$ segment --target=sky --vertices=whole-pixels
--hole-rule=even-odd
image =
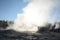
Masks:
[[[0,0],[0,20],[15,20],[17,16],[18,13],[23,13],[23,10],[22,10],[28,3],[29,2],[24,2],[21,0]],[[50,20],[51,22],[56,21],[60,21],[60,1],[58,0],[57,0],[56,4],[57,3],[55,7],[53,8],[51,12],[51,17],[53,18],[50,18]]]
[[[16,17],[18,13],[22,13],[23,12],[22,8],[24,8],[27,4],[27,2],[23,2],[22,0],[0,0],[0,20],[15,20]]]
[[[52,14],[50,21],[52,22],[56,22],[54,21],[60,22],[60,0],[56,0],[56,5],[51,11],[51,16]]]

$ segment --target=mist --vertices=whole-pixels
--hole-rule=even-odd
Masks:
[[[30,0],[29,4],[25,7],[23,9],[24,12],[20,14],[17,14],[17,18],[15,19],[14,24],[7,28],[8,29],[12,29],[20,32],[29,31],[34,32],[38,31],[38,25],[40,27],[45,26],[46,23],[48,23],[48,21],[51,16],[50,16],[52,8],[55,6],[55,0]],[[23,0],[26,2],[28,2],[28,0]],[[11,26],[12,26],[12,27],[11,28]]]

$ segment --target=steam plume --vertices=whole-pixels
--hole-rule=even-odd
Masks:
[[[16,19],[14,24],[12,28],[13,29],[19,31],[32,31],[36,32],[38,30],[38,26],[44,26],[45,24],[46,22],[47,24],[49,17],[50,19],[50,10],[53,8],[54,4],[54,0],[31,0],[29,4],[24,8],[23,9],[24,13],[20,14],[17,15],[17,19]],[[28,0],[23,0],[26,1]]]

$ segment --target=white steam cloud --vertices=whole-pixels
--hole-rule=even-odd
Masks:
[[[46,22],[47,24],[49,17],[50,19],[50,12],[51,10],[54,6],[54,0],[23,0],[26,1],[30,1],[30,3],[24,8],[23,9],[24,13],[20,14],[17,15],[17,19],[16,19],[14,24],[13,27],[10,28],[13,29],[17,31],[30,31],[34,32],[32,31],[36,32],[38,30],[38,26],[44,26],[45,24]]]

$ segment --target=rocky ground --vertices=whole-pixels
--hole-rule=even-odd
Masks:
[[[60,40],[60,33],[52,32],[48,32],[36,33],[31,33],[27,32],[29,33],[23,32],[25,33],[19,32],[17,32],[13,30],[0,30],[0,40]]]

